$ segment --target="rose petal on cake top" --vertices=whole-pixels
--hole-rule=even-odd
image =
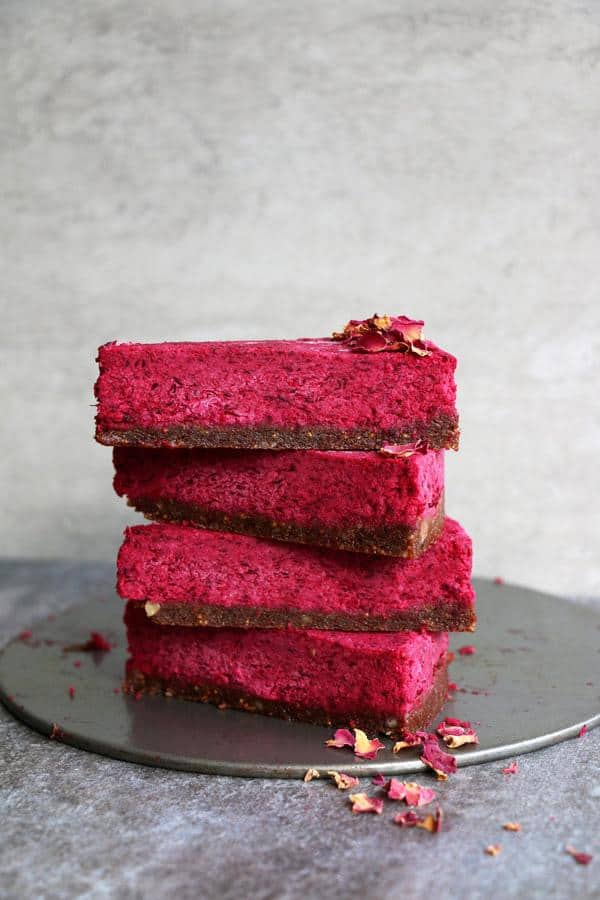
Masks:
[[[313,768],[309,768],[302,779],[306,782],[310,782],[314,779],[320,778],[320,774],[318,770]]]
[[[485,847],[484,852],[489,855],[495,857],[500,854],[502,849],[500,844],[491,844]]]
[[[502,825],[504,830],[512,832],[518,832],[522,830],[521,824],[517,822],[507,822]]]
[[[355,789],[359,784],[359,779],[348,774],[335,771],[328,771],[327,773],[332,779],[336,785],[339,790]]]
[[[479,739],[477,733],[472,727],[470,722],[458,720],[452,717],[448,717],[440,723],[436,729],[437,734],[442,737],[445,744],[451,749],[455,749],[466,744],[479,744]]]
[[[569,845],[565,846],[565,850],[578,864],[585,865],[589,864],[593,858],[591,854],[579,851]]]
[[[355,346],[363,351],[371,353],[384,351],[387,347],[387,341],[384,335],[378,332],[367,332],[357,337],[355,342]]]
[[[372,779],[371,784],[375,786],[379,786],[381,787],[385,786],[387,781],[385,776],[381,773],[377,773]]]
[[[477,651],[475,645],[466,645],[458,648],[458,653],[462,656],[474,655]]]
[[[381,316],[375,314],[367,320],[351,320],[347,323],[342,332],[334,332],[332,337],[347,344],[350,349],[360,350],[368,352],[379,352],[383,350],[399,352],[411,352],[418,356],[428,356],[430,353],[422,337],[424,322],[404,316],[391,317],[387,315]]]
[[[355,740],[354,743],[354,753],[357,757],[365,759],[375,759],[380,750],[385,749],[385,745],[377,738],[369,739],[364,731],[358,729],[354,729]]]
[[[514,761],[502,769],[502,773],[505,775],[513,775],[518,773],[518,762]]]
[[[341,728],[336,730],[332,739],[328,739],[325,743],[326,747],[342,748],[346,746],[354,747],[355,739],[350,730]]]
[[[379,815],[383,812],[383,799],[371,797],[364,793],[357,793],[349,796],[349,800],[352,805],[352,813],[373,813]]]
[[[438,741],[429,739],[423,742],[423,752],[420,758],[422,762],[434,771],[438,780],[447,780],[449,774],[454,774],[457,769],[457,765],[456,758],[452,755],[447,753],[440,748]]]

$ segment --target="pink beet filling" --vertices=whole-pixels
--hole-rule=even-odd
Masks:
[[[441,414],[456,416],[454,372],[457,359],[430,343],[431,355],[424,357],[398,352],[359,353],[329,339],[289,341],[227,342],[141,344],[107,344],[99,349],[100,376],[95,388],[98,401],[97,422],[99,429],[157,428],[181,425],[213,426],[275,426],[286,428],[309,426],[392,429],[416,422],[426,422]]]
[[[440,538],[419,558],[412,560],[389,557],[379,557],[258,539],[248,536],[168,524],[153,524],[127,528],[118,559],[118,593],[125,599],[160,603],[206,604],[221,607],[256,607],[326,613],[365,614],[382,617],[403,611],[430,610],[443,603],[459,610],[474,608],[474,594],[470,580],[472,555],[471,540],[457,522],[447,517]]]
[[[153,625],[136,604],[128,604],[125,613],[130,655],[128,666],[150,677],[179,680],[184,684],[233,688],[263,699],[321,709],[339,715],[359,711],[383,718],[392,712],[404,714],[414,708],[431,686],[436,666],[445,655],[448,644],[448,634],[411,633],[367,634],[305,630],[253,630],[163,627]]]
[[[434,516],[442,497],[444,474],[443,451],[432,451],[402,459],[386,457],[374,452],[317,451],[159,450],[119,447],[114,452],[116,474],[114,484],[116,492],[132,499],[166,499],[232,515],[238,514],[266,516],[278,522],[295,523],[305,526],[324,525],[334,528],[357,526],[372,528],[391,525],[415,526],[420,519]]]

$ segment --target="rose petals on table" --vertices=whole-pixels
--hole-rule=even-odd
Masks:
[[[588,865],[594,857],[590,854],[578,851],[568,844],[565,848],[566,852],[580,865]]]
[[[373,813],[379,815],[383,812],[383,799],[371,797],[364,793],[357,793],[349,796],[349,800],[352,805],[352,812],[356,814],[363,813]]]
[[[328,771],[327,773],[334,782],[339,790],[355,789],[359,784],[359,779],[346,773],[340,773],[336,771]]]
[[[315,779],[320,778],[320,774],[318,770],[313,768],[309,768],[305,774],[303,778],[304,782],[309,782]]]
[[[513,775],[518,773],[518,764],[515,760],[506,767],[501,770],[504,775]]]

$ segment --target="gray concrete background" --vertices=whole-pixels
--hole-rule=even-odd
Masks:
[[[1,554],[108,558],[116,550],[122,526],[135,517],[111,494],[111,452],[91,442],[96,345],[113,338],[139,340],[274,337],[326,334],[353,317],[388,311],[425,318],[428,335],[459,356],[463,444],[448,466],[448,506],[475,537],[477,571],[560,592],[600,594],[599,418],[600,134],[600,5],[552,0],[415,2],[374,0],[275,2],[111,0],[92,2],[6,0],[0,7],[0,157],[2,269],[1,413],[3,518]]]

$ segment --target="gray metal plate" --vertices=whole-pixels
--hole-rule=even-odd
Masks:
[[[310,766],[319,769],[341,768],[350,774],[415,772],[424,768],[415,751],[405,750],[398,757],[385,750],[374,762],[358,761],[349,752],[324,748],[329,729],[160,697],[133,698],[114,691],[120,686],[126,653],[121,602],[112,596],[73,609],[34,627],[32,639],[12,641],[0,656],[0,698],[13,714],[41,733],[49,734],[55,722],[61,727],[63,741],[86,750],[147,765],[218,774],[267,777],[301,777]],[[443,712],[478,724],[479,746],[456,751],[459,766],[518,755],[577,735],[584,722],[590,728],[600,722],[600,618],[592,611],[553,597],[515,586],[497,586],[488,580],[477,580],[479,627],[475,635],[453,635],[453,649],[474,642],[478,652],[471,656],[457,656],[449,671],[459,690]],[[63,646],[84,642],[93,629],[116,641],[118,647],[107,653],[63,652]],[[69,698],[70,686],[75,687],[75,697]]]

